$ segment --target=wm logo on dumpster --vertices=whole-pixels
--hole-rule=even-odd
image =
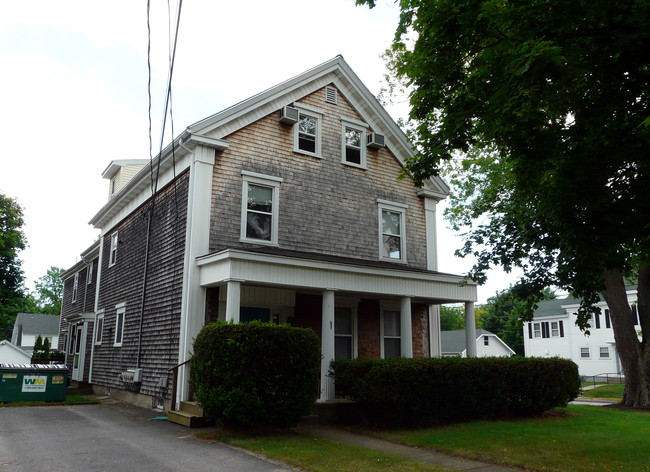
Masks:
[[[27,376],[27,375],[23,377],[22,392],[45,392],[47,383],[47,376]]]

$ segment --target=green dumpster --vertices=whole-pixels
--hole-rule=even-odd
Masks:
[[[49,365],[45,364],[0,364],[0,402],[45,401],[64,401],[66,397],[66,390],[69,372],[67,366],[56,364]]]

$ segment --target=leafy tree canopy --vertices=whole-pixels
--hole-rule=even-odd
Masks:
[[[63,293],[63,281],[59,276],[65,271],[62,268],[51,266],[45,275],[40,278],[35,284],[37,300],[39,307],[39,312],[45,314],[59,315],[61,311],[61,301]]]
[[[489,266],[522,267],[524,275],[513,294],[527,303],[528,317],[547,286],[556,286],[583,299],[578,321],[583,328],[602,293],[610,308],[618,352],[626,374],[625,404],[650,405],[650,340],[640,344],[634,329],[623,277],[638,275],[638,309],[644,341],[650,339],[650,163],[650,0],[606,1],[545,0],[515,1],[489,0],[402,0],[400,20],[386,59],[395,79],[410,88],[412,135],[418,153],[405,167],[417,184],[447,168],[456,174],[459,192],[451,216],[454,226],[467,229],[461,255],[474,255],[478,261],[470,275],[482,282]],[[357,0],[358,4],[374,5],[374,0]]]

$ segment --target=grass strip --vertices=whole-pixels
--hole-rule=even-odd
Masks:
[[[622,401],[625,385],[623,384],[605,384],[589,390],[584,391],[582,397],[590,399],[606,400],[618,402]]]
[[[254,434],[243,432],[208,431],[197,433],[197,437],[222,442],[255,452],[271,459],[283,462],[313,472],[414,472],[418,471],[437,472],[449,472],[452,470],[439,466],[408,460],[398,456],[354,446],[346,445],[307,435],[286,431],[267,434]]]
[[[650,412],[610,408],[570,405],[565,409],[536,418],[470,422],[438,427],[410,430],[375,430],[366,432],[392,440],[415,446],[431,448],[441,452],[483,461],[523,467],[527,469],[563,472],[623,471],[650,472],[648,449],[648,439],[650,435]]]
[[[86,404],[91,403],[93,404],[100,403],[98,400],[89,398],[82,395],[73,394],[71,395],[67,395],[65,401],[26,401],[10,402],[5,404],[4,406],[30,406],[53,405],[80,404]]]

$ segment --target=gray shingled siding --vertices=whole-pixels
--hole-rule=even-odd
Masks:
[[[375,261],[379,256],[378,211],[377,198],[408,205],[406,216],[407,258],[409,266],[426,268],[426,241],[423,202],[417,195],[417,190],[409,179],[397,180],[401,166],[388,149],[367,150],[367,170],[352,167],[341,163],[342,145],[341,116],[362,120],[340,92],[337,106],[324,101],[324,90],[320,90],[298,101],[325,111],[322,126],[322,159],[293,152],[293,127],[279,123],[277,114],[273,113],[226,137],[230,144],[229,149],[217,154],[213,177],[213,193],[210,248],[213,253],[226,248],[247,248],[255,245],[240,242],[240,229],[242,186],[241,169],[283,178],[279,196],[279,246],[284,249],[342,256]]]
[[[72,297],[74,281],[74,275],[64,282],[64,288],[61,313],[62,317],[60,327],[58,344],[57,348],[62,351],[66,350],[64,331],[68,329],[68,322],[66,318],[68,316],[94,312],[98,263],[98,258],[92,261],[93,267],[92,272],[91,283],[87,285],[87,268],[83,268],[79,273],[76,302],[72,303]]]
[[[141,361],[140,365],[143,369],[143,381],[138,391],[143,394],[169,397],[170,392],[160,384],[171,377],[167,370],[177,363],[179,337],[183,263],[185,240],[189,172],[186,172],[158,193],[152,226],[145,307],[142,322]],[[147,225],[148,202],[107,233],[103,241],[103,255],[100,292],[98,308],[105,310],[103,335],[101,345],[95,346],[93,365],[93,383],[110,387],[133,390],[120,379],[120,373],[136,366],[140,320],[142,287]],[[116,315],[116,304],[126,303],[123,344],[120,348],[114,346]],[[110,235],[118,230],[118,246],[116,264],[108,268],[110,248]]]

